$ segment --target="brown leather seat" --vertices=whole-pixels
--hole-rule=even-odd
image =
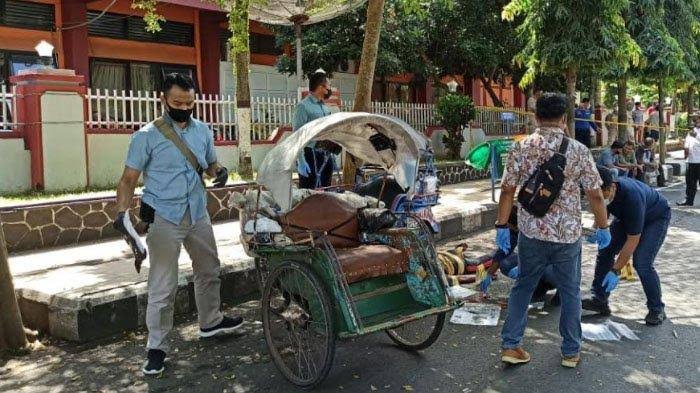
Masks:
[[[354,283],[365,279],[408,272],[408,259],[403,251],[384,245],[362,245],[359,241],[359,226],[356,209],[343,200],[327,193],[320,193],[309,196],[280,218],[280,222],[286,235],[294,241],[299,241],[308,237],[307,230],[326,232],[329,240],[335,249],[348,283]]]
[[[362,245],[357,247],[344,249],[335,249],[348,284],[371,278],[404,273],[408,271],[408,259],[403,252],[394,248],[384,245]]]
[[[358,234],[359,226],[356,209],[345,201],[328,193],[320,193],[309,196],[280,218],[284,234],[294,241],[298,241],[308,238],[307,230],[328,232],[328,239],[335,248],[343,248],[356,247],[360,245]]]

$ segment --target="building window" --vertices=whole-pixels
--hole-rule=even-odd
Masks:
[[[28,52],[22,52],[4,51],[0,50],[0,83],[9,84],[9,76],[18,75],[21,70],[42,68],[41,59],[36,53]],[[52,62],[55,68],[57,65],[55,56]]]
[[[249,41],[251,54],[262,54],[278,56],[284,52],[276,46],[275,36],[256,33],[250,33]],[[228,39],[232,36],[229,30],[221,30],[220,39],[221,61],[228,61],[228,51],[229,53]]]
[[[0,0],[0,25],[27,29],[53,31],[55,28],[54,6],[50,4],[44,4],[18,0]]]
[[[91,63],[90,76],[90,86],[94,89],[102,89],[122,91],[123,90],[129,90],[147,92],[159,91],[162,86],[162,82],[167,74],[175,72],[189,75],[196,82],[194,68],[189,66],[154,63],[133,62],[114,60],[93,59]]]
[[[104,13],[96,23],[91,23],[88,28],[88,35],[95,36],[119,39],[160,43],[185,46],[194,46],[194,28],[192,24],[171,21],[161,22],[161,31],[154,33],[146,32],[146,25],[141,17],[110,13]],[[87,16],[89,21],[99,16],[100,12],[96,11],[88,11]]]

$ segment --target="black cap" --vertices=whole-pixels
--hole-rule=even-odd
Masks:
[[[616,141],[613,142],[611,146],[611,149],[622,149],[624,146],[621,142],[616,140]]]

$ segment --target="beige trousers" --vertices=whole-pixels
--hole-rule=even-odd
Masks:
[[[149,229],[147,238],[150,266],[148,276],[148,302],[146,314],[146,322],[148,330],[147,348],[167,351],[167,338],[173,326],[174,305],[178,284],[178,262],[181,246],[184,246],[192,261],[194,276],[194,290],[200,328],[210,328],[220,323],[223,318],[220,308],[220,265],[212,225],[208,215],[192,224],[189,210],[187,210],[180,225],[175,225],[157,215]]]

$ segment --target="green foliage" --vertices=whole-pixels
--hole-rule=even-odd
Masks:
[[[389,76],[406,72],[421,74],[425,73],[421,56],[421,48],[425,47],[425,35],[421,32],[422,20],[426,15],[420,4],[413,0],[386,0],[375,75],[380,76]],[[302,49],[303,57],[303,71],[306,75],[321,67],[331,74],[336,71],[347,67],[349,60],[359,60],[362,49],[367,5],[327,21],[303,27]],[[281,48],[286,45],[295,46],[295,35],[292,27],[272,27],[277,36],[277,45]],[[296,61],[294,56],[283,55],[279,58],[277,66],[279,71],[291,75],[296,74]]]
[[[448,94],[440,99],[435,106],[435,116],[437,121],[448,131],[448,135],[443,138],[443,142],[451,153],[451,158],[458,158],[463,140],[462,129],[468,125],[470,121],[474,119],[476,115],[476,110],[470,97],[456,94]]]
[[[451,74],[462,75],[472,78],[484,78],[489,81],[504,82],[505,78],[518,73],[513,66],[512,58],[522,49],[521,40],[516,36],[515,23],[501,19],[501,11],[509,0],[455,0],[451,3],[435,2],[430,5],[426,31],[429,38],[427,51],[430,59],[442,74]]]
[[[622,14],[630,3],[626,0],[562,0],[558,1],[542,0],[512,0],[503,10],[503,17],[507,20],[514,20],[518,17],[524,18],[517,30],[524,43],[524,48],[515,58],[516,62],[525,66],[527,70],[520,85],[528,85],[534,82],[536,75],[544,73],[563,73],[567,71],[591,70],[595,71],[604,70],[614,65],[626,69],[630,63],[639,64],[641,50],[627,31]]]
[[[158,14],[156,8],[157,4],[157,0],[133,0],[131,6],[133,9],[140,10],[144,11],[144,20],[146,24],[146,30],[152,33],[158,32],[161,30],[160,23],[165,22],[165,18],[162,15]]]

